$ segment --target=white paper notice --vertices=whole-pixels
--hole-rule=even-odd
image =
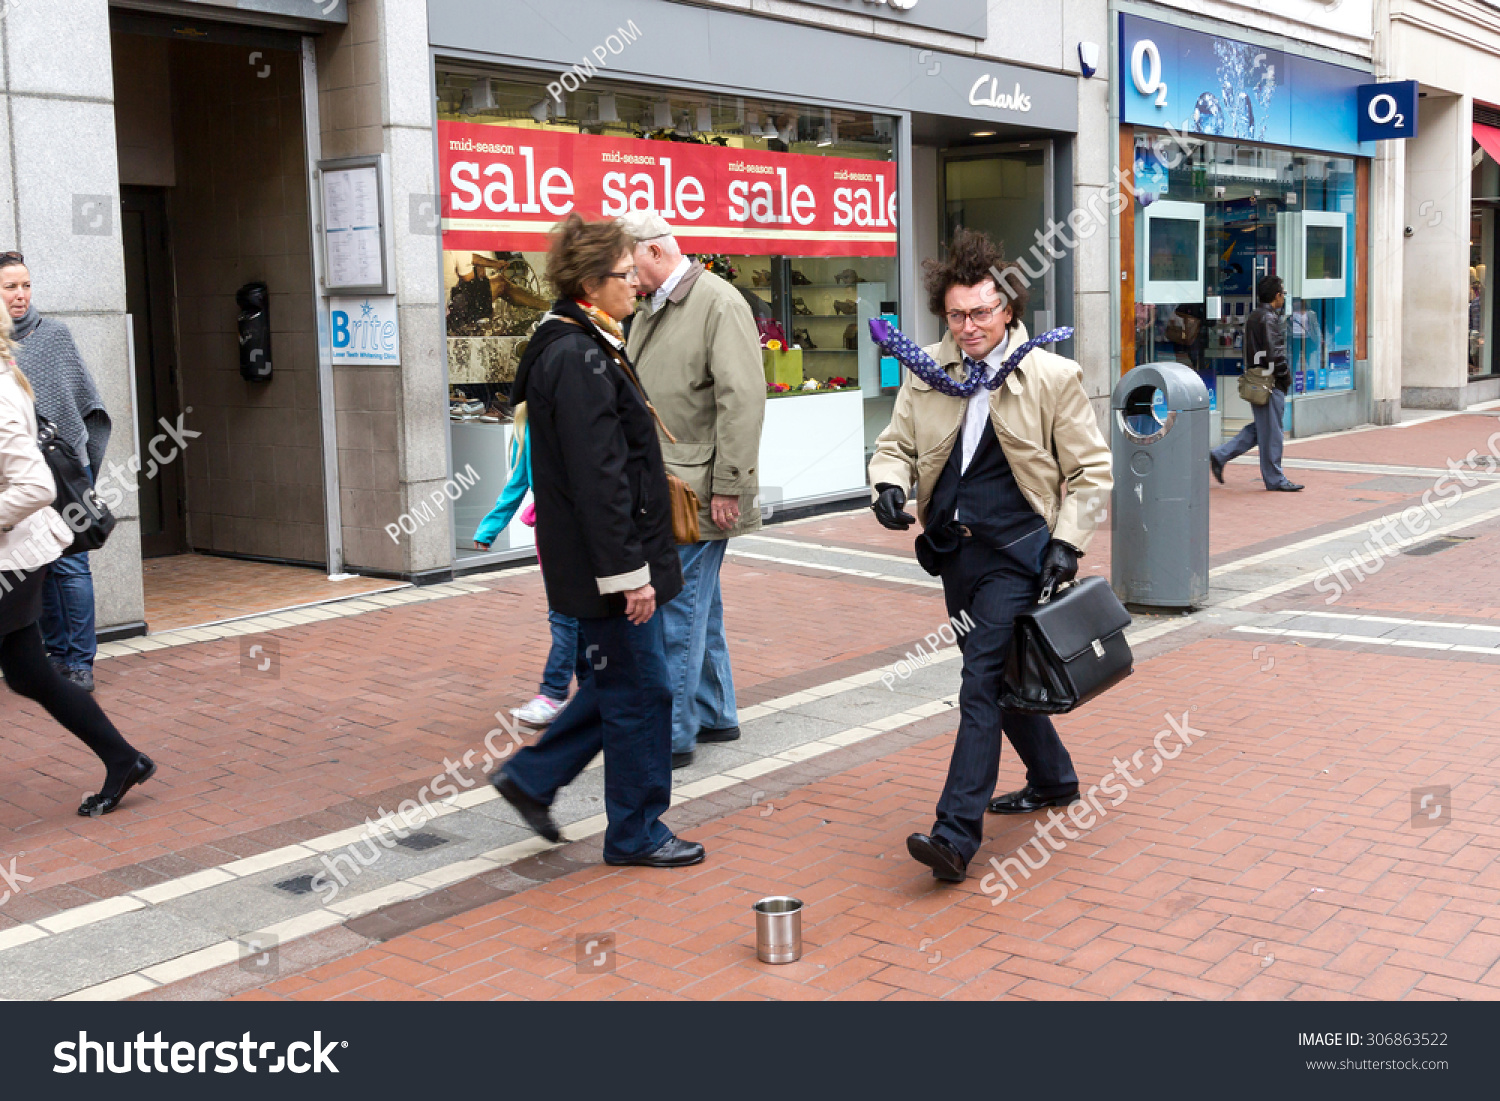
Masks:
[[[322,173],[324,205],[324,228],[328,268],[326,282],[329,288],[377,286],[383,282],[378,167],[370,165],[346,169],[326,170]]]

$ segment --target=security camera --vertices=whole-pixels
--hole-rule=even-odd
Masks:
[[[1404,228],[1404,236],[1408,238],[1414,236],[1414,227],[1409,225]]]

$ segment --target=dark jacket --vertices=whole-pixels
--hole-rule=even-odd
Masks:
[[[1284,392],[1290,392],[1292,378],[1285,351],[1285,328],[1282,317],[1269,305],[1261,304],[1253,310],[1246,322],[1244,343],[1245,367],[1272,368],[1274,386]]]
[[[526,401],[537,521],[536,541],[550,608],[581,619],[623,615],[626,591],[651,583],[659,605],[671,600],[682,588],[681,566],[673,536],[666,475],[654,421],[642,395],[615,357],[624,358],[571,300],[559,299],[529,342],[512,390],[512,402]]]

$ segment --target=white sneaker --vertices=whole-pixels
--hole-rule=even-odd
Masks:
[[[549,725],[563,709],[566,705],[566,701],[558,701],[540,694],[524,706],[511,711],[517,720],[528,725],[540,727]]]

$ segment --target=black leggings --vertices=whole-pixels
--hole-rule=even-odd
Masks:
[[[112,778],[130,768],[139,754],[120,734],[89,693],[60,675],[48,660],[39,626],[34,623],[0,638],[0,672],[11,690],[40,704],[51,716],[92,750],[105,765]]]

